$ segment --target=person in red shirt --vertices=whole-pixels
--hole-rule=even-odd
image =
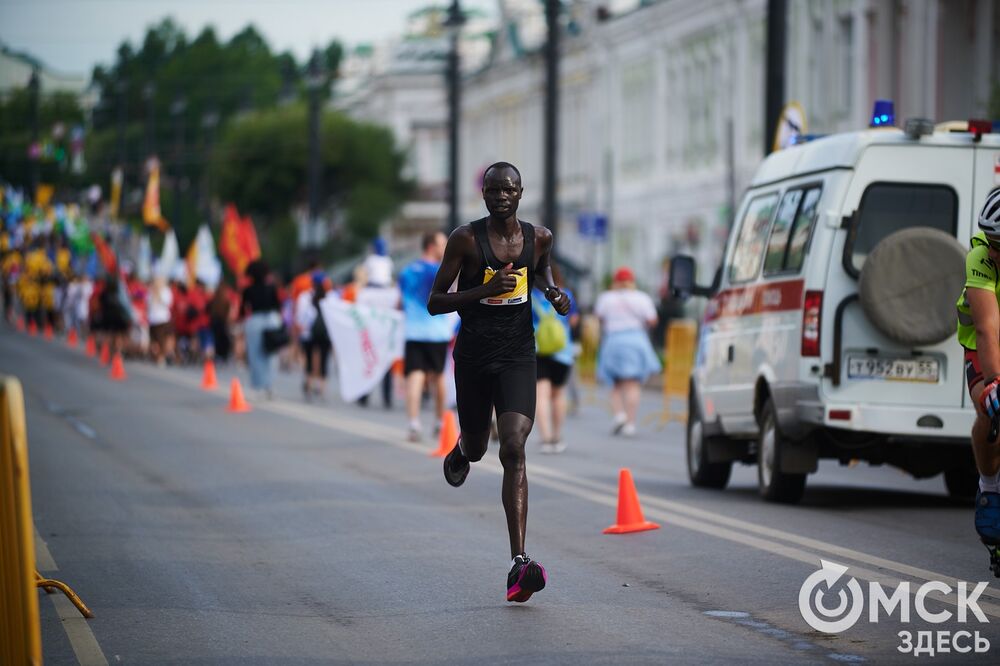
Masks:
[[[195,331],[189,305],[189,290],[181,281],[174,281],[170,284],[173,291],[172,317],[176,340],[176,353],[179,361],[184,362],[190,359],[192,344],[192,339]]]
[[[214,357],[214,339],[211,328],[211,319],[208,309],[208,305],[211,299],[206,286],[201,280],[196,280],[195,284],[188,291],[188,303],[187,310],[190,320],[190,326],[197,341],[197,350],[204,359],[210,359]]]

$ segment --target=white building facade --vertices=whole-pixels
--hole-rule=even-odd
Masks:
[[[706,269],[719,261],[730,224],[731,210],[764,155],[764,66],[766,43],[766,0],[649,0],[628,13],[600,21],[595,18],[595,2],[574,2],[560,62],[560,120],[558,194],[558,249],[561,256],[592,272],[596,283],[621,263],[632,266],[644,288],[660,286],[662,260],[678,251],[693,253]],[[789,0],[785,99],[799,102],[805,110],[810,134],[865,128],[875,99],[894,99],[898,123],[912,115],[941,120],[983,117],[1000,71],[1000,9],[993,0]],[[479,187],[482,170],[493,161],[506,160],[521,168],[525,190],[520,213],[527,221],[540,222],[543,173],[544,64],[539,44],[523,44],[515,26],[500,30],[490,64],[464,82],[459,194],[464,218],[474,219],[484,214]],[[605,214],[610,226],[608,243],[595,243],[579,235],[577,221],[581,213]]]
[[[412,13],[404,37],[371,47],[363,47],[347,54],[334,95],[333,105],[354,118],[383,126],[391,130],[397,147],[406,154],[405,176],[415,184],[415,191],[396,217],[386,225],[395,245],[409,245],[416,249],[422,232],[443,228],[447,219],[448,137],[448,113],[445,71],[449,42],[442,23],[447,13],[438,6]],[[480,68],[490,52],[490,32],[495,24],[485,15],[471,14],[463,28],[460,47],[465,70]]]

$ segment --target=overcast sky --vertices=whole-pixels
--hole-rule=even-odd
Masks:
[[[299,61],[304,61],[314,46],[321,46],[336,38],[348,45],[373,41],[401,33],[407,16],[412,11],[433,4],[449,4],[448,0],[294,0],[0,0],[0,42],[15,50],[27,52],[58,72],[89,74],[96,63],[112,64],[118,44],[127,39],[139,45],[147,27],[165,16],[172,16],[192,38],[206,25],[213,25],[221,39],[227,39],[252,22],[276,52],[291,50]],[[483,8],[495,16],[496,0],[462,0],[462,6]]]

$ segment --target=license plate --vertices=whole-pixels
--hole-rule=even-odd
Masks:
[[[876,380],[932,383],[937,383],[939,379],[940,363],[935,359],[893,359],[863,356],[848,356],[848,378],[862,380],[867,379]]]

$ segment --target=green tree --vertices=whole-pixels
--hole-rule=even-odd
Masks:
[[[51,144],[56,153],[38,162],[40,181],[60,186],[78,184],[81,179],[69,170],[70,134],[72,128],[83,124],[83,113],[75,95],[68,93],[57,93],[47,94],[41,90],[38,108],[38,122],[39,140]],[[32,92],[26,87],[14,91],[4,100],[0,100],[0,177],[20,187],[30,186],[32,163],[29,154],[32,131]],[[54,136],[54,127],[62,125],[63,135],[59,137]],[[56,159],[57,155],[63,159]]]
[[[287,221],[291,208],[305,205],[308,149],[307,111],[304,105],[297,104],[248,115],[230,123],[213,153],[209,174],[212,192],[223,201],[232,201],[242,210],[249,211],[264,228],[277,224],[287,229]],[[324,112],[321,122],[321,139],[323,208],[327,217],[335,211],[344,224],[339,231],[338,245],[345,248],[354,247],[374,237],[380,224],[393,215],[409,192],[410,186],[401,176],[405,157],[396,149],[389,130],[372,125],[356,122],[338,113]]]
[[[94,115],[94,130],[87,145],[89,174],[93,181],[106,182],[113,167],[123,162],[127,187],[141,186],[145,177],[143,166],[151,152],[160,156],[163,190],[171,190],[175,178],[182,183],[182,196],[193,201],[181,204],[183,220],[170,220],[176,226],[196,228],[207,208],[206,164],[210,161],[213,145],[231,119],[254,111],[271,108],[304,94],[303,68],[290,53],[274,54],[260,33],[250,24],[227,42],[220,41],[214,30],[208,26],[191,41],[177,23],[168,18],[148,29],[138,49],[127,41],[119,47],[114,64],[95,68],[93,78],[100,100]],[[324,52],[325,61],[335,72],[340,58],[340,45],[333,41]],[[125,119],[124,142],[120,142],[122,115]],[[168,220],[173,207],[164,206]],[[125,212],[138,215],[135,206]]]

